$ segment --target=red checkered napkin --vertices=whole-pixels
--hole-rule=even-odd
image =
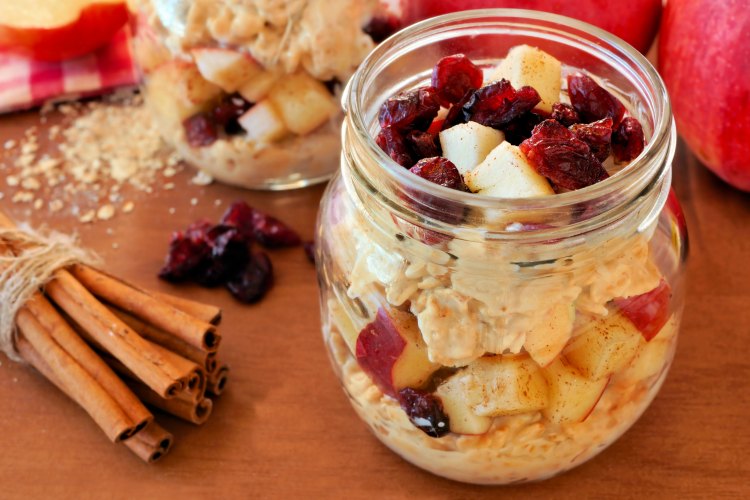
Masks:
[[[118,87],[132,85],[138,83],[138,76],[130,46],[130,28],[126,26],[118,32],[110,43],[93,53],[79,58],[61,62],[43,62],[0,51],[0,113],[29,108],[39,105],[49,100],[59,100],[72,99],[104,93]]]

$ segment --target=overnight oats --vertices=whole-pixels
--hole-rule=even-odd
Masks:
[[[343,85],[368,53],[386,25],[377,0],[343,0],[331,3],[313,0],[130,0],[138,14],[135,54],[144,77],[143,87],[146,105],[151,109],[165,139],[188,162],[223,182],[250,188],[281,189],[300,187],[327,179],[336,168],[340,151],[340,94]]]
[[[317,238],[324,339],[334,367],[357,413],[381,441],[407,460],[431,472],[459,481],[499,484],[543,479],[581,464],[611,444],[640,417],[661,387],[674,354],[683,301],[683,268],[686,246],[684,219],[670,187],[675,138],[668,100],[659,76],[642,56],[620,41],[585,24],[557,16],[522,11],[488,10],[446,15],[406,29],[376,49],[352,79],[344,97],[346,112],[341,174],[330,184],[320,209]]]

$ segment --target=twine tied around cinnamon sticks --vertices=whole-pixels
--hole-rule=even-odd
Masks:
[[[95,255],[77,247],[73,238],[53,232],[39,233],[26,228],[20,230],[0,211],[0,320],[3,350],[11,358],[27,362],[86,411],[112,442],[122,443],[142,459],[150,463],[160,459],[171,447],[172,435],[158,425],[145,405],[157,408],[195,424],[205,423],[214,405],[207,395],[217,396],[224,391],[228,370],[216,357],[221,337],[216,330],[222,313],[217,307],[165,294],[143,290],[89,265],[99,261]]]
[[[78,263],[97,265],[102,261],[94,253],[77,247],[75,238],[65,234],[51,231],[45,233],[22,226],[18,228],[0,228],[0,248],[4,250],[0,256],[0,348],[7,356],[15,361],[22,361],[15,347],[15,319],[18,312],[29,299],[52,279],[56,270]]]

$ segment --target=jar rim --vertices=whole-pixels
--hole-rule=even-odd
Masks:
[[[518,211],[533,210],[555,210],[603,198],[614,192],[635,184],[650,184],[656,177],[661,178],[660,171],[670,166],[674,148],[674,127],[669,99],[665,85],[653,65],[639,52],[620,38],[595,26],[566,16],[524,9],[477,9],[442,15],[416,23],[398,32],[383,42],[372,51],[348,83],[342,98],[342,103],[354,132],[363,142],[368,154],[372,155],[392,181],[409,189],[455,203],[478,208]],[[653,115],[653,132],[640,155],[619,171],[603,181],[581,189],[548,196],[521,198],[506,198],[463,192],[435,184],[411,173],[392,159],[379,147],[370,133],[363,117],[362,104],[367,84],[376,74],[376,62],[386,59],[407,47],[421,36],[439,32],[440,27],[486,27],[502,21],[536,21],[577,40],[578,44],[594,51],[597,56],[606,56],[605,62],[619,62],[639,71],[645,78],[633,73],[633,78],[651,88],[656,106]],[[592,37],[597,41],[577,36],[576,32]],[[667,161],[655,161],[664,156]],[[622,54],[615,54],[613,48]]]

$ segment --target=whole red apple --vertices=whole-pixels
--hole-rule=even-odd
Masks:
[[[486,8],[516,8],[537,10],[559,14],[578,19],[597,26],[618,36],[645,54],[650,48],[658,29],[663,0],[629,0],[625,2],[615,2],[607,0],[432,0],[401,0],[405,23],[410,23],[430,17],[456,11]]]
[[[679,132],[694,154],[709,168],[728,183],[745,191],[750,191],[750,66],[750,11],[746,0],[669,0],[662,23],[659,45],[659,69],[669,91]]]
[[[107,43],[122,26],[128,21],[129,13],[125,0],[22,0],[20,6],[14,1],[0,1],[0,49],[13,51],[39,60],[50,61],[59,61],[83,55],[92,51]]]

